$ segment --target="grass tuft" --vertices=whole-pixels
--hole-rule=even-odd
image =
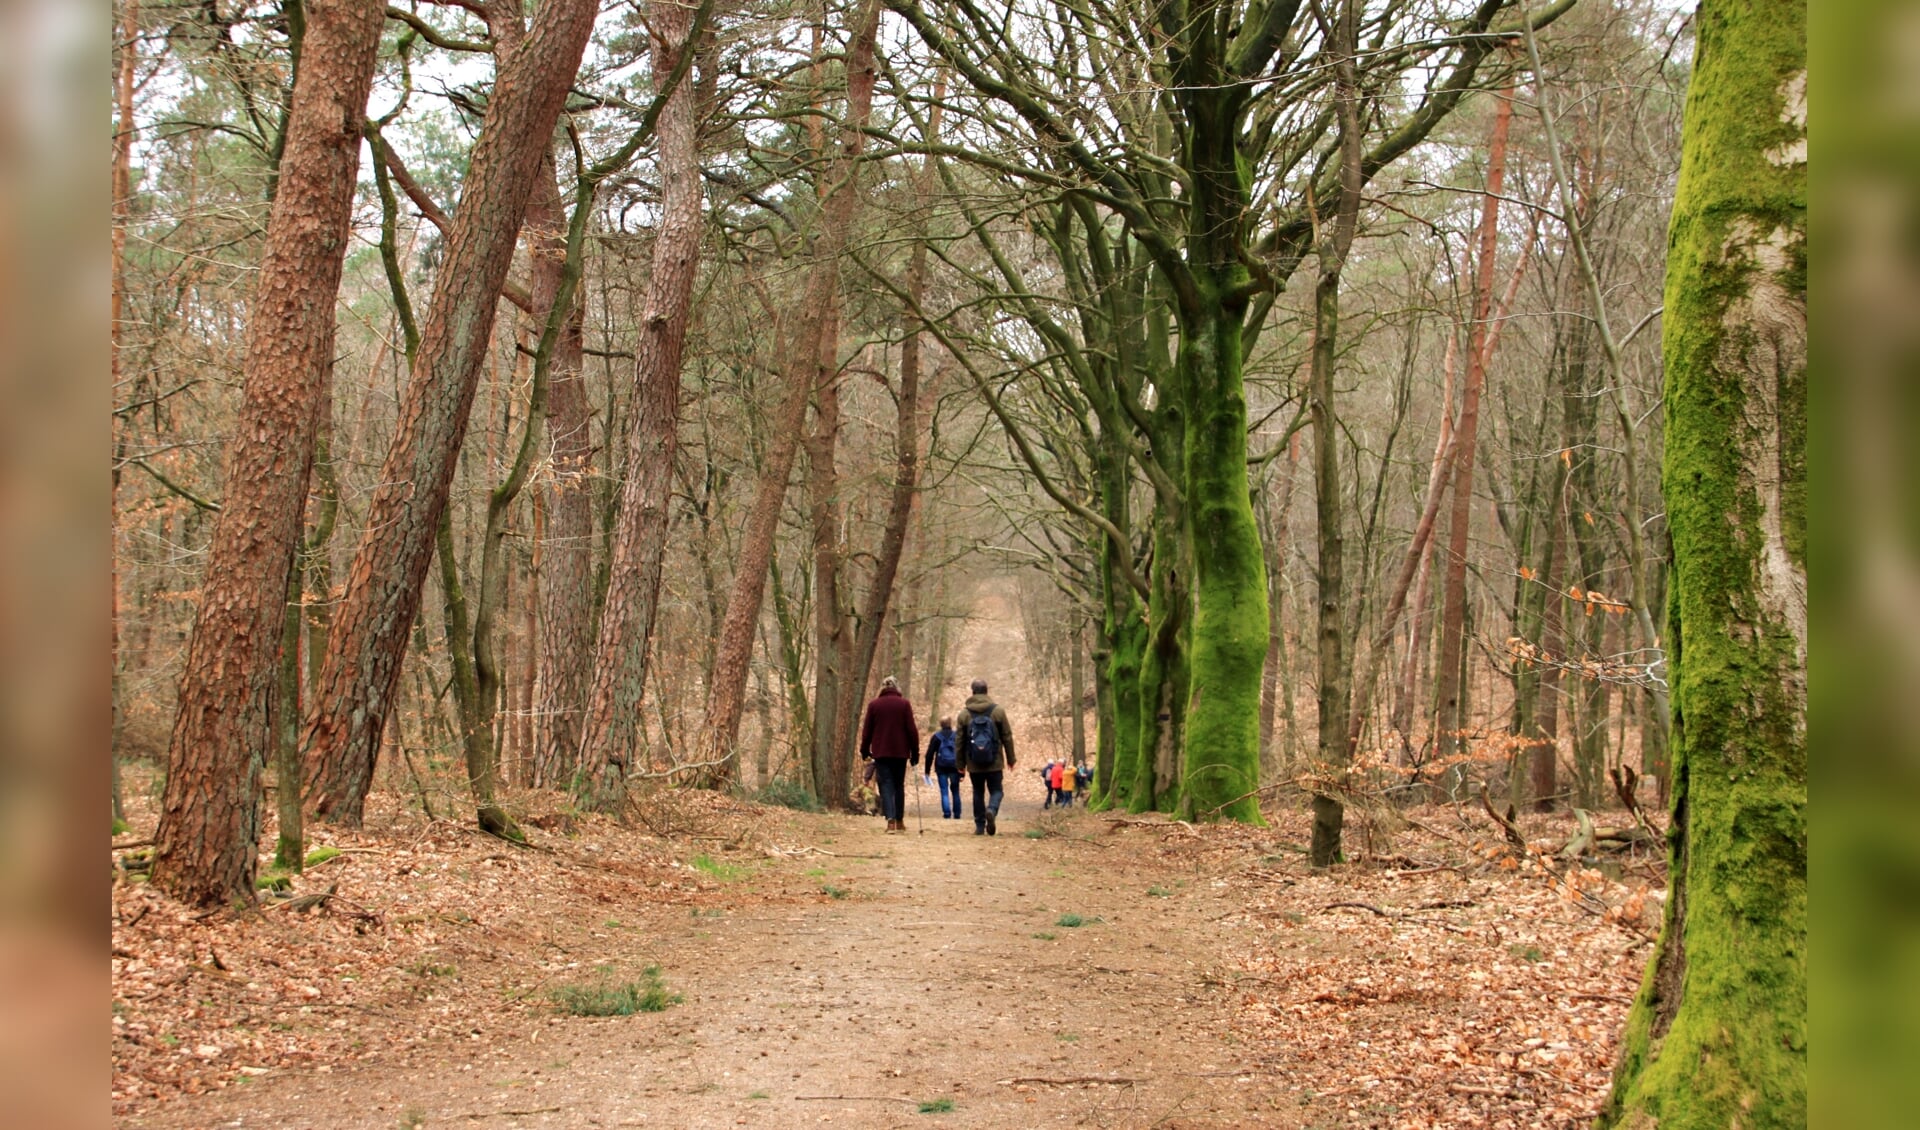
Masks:
[[[824,811],[820,801],[804,786],[791,780],[782,778],[773,780],[752,794],[751,799],[762,804],[784,807],[810,813],[819,813]]]
[[[918,1104],[918,1112],[923,1114],[952,1112],[955,1108],[953,1100],[945,1098],[923,1101]]]
[[[749,870],[744,866],[715,859],[705,853],[695,856],[688,862],[691,867],[720,882],[729,882],[744,877]]]
[[[640,1012],[660,1012],[683,1000],[682,995],[668,991],[661,978],[659,966],[645,969],[642,981],[617,982],[604,974],[595,981],[556,987],[548,992],[549,998],[562,1013],[578,1016],[625,1016]]]
[[[1073,928],[1088,925],[1100,924],[1103,920],[1099,917],[1084,917],[1080,915],[1071,913],[1063,913],[1056,919],[1055,924],[1060,927]]]

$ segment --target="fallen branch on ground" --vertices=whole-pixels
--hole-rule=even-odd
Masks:
[[[334,897],[338,884],[330,884],[327,888],[319,892],[300,896],[283,901],[271,903],[265,909],[274,910],[283,909],[301,912],[321,906]]]
[[[863,1095],[798,1095],[794,1097],[796,1101],[874,1101],[892,1103],[911,1103],[919,1101],[906,1097],[867,1096]]]
[[[1342,901],[1328,904],[1320,908],[1320,912],[1343,908],[1363,909],[1390,920],[1408,920],[1412,918],[1411,912],[1386,910],[1369,903],[1354,901]],[[1455,927],[1443,922],[1430,922],[1429,924],[1460,935],[1467,935],[1468,931]],[[1423,907],[1417,909],[1440,909],[1441,907]]]

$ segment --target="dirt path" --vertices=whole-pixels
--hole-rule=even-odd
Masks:
[[[1217,994],[1226,990],[1220,921],[1232,906],[1175,864],[1104,846],[1089,835],[1105,822],[1083,811],[1045,813],[1035,767],[1058,752],[1060,725],[1040,725],[1041,696],[1026,680],[1024,641],[1010,583],[983,584],[940,710],[957,708],[972,677],[985,677],[1014,721],[1019,758],[995,837],[973,836],[971,819],[942,820],[931,786],[909,797],[909,834],[886,836],[875,818],[796,815],[779,833],[794,851],[723,871],[719,893],[684,914],[612,903],[599,957],[577,965],[603,965],[626,977],[653,965],[684,1001],[662,1012],[593,1020],[514,1005],[506,1018],[476,1019],[466,1040],[436,1040],[352,1062],[276,1072],[127,1119],[126,1126],[328,1128],[415,1126],[1014,1126],[1187,1127],[1268,1124],[1260,1076],[1239,1075]]]
[[[821,853],[770,861],[728,884],[740,909],[707,909],[613,957],[622,968],[657,964],[685,1001],[663,1012],[605,1019],[542,1016],[522,1039],[425,1048],[407,1064],[371,1062],[269,1078],[173,1104],[129,1126],[355,1128],[403,1126],[896,1126],[1228,1126],[1262,1122],[1259,1080],[1235,1074],[1236,1049],[1223,1044],[1216,994],[1229,975],[1212,961],[1220,943],[1209,920],[1224,912],[1210,892],[1181,890],[1182,878],[1106,866],[1108,850],[1075,836],[1101,819],[1084,813],[1045,819],[1054,836],[1028,838],[1043,817],[1031,800],[1010,800],[998,837],[975,837],[970,822],[932,820],[923,834],[885,835],[871,818],[805,817]],[[950,1100],[952,1112],[922,1116],[919,1105]]]
[[[1043,810],[1035,768],[1063,744],[1028,673],[1011,585],[983,585],[940,708],[957,706],[964,682],[983,674],[1012,715],[1022,752],[995,837],[973,836],[971,819],[941,820],[933,788],[920,786],[906,835],[884,835],[879,819],[801,814],[698,791],[655,795],[630,825],[572,814],[549,793],[518,796],[540,845],[509,851],[463,822],[423,820],[383,793],[364,833],[330,833],[341,854],[300,878],[300,891],[338,890],[338,899],[308,916],[272,910],[209,918],[130,880],[115,885],[113,947],[114,1108],[123,1127],[387,1130],[396,1127],[1390,1127],[1394,1130],[1568,1130],[1591,1123],[1608,1088],[1618,1034],[1660,916],[1651,860],[1623,860],[1620,875],[1550,865],[1572,832],[1571,817],[1527,817],[1528,858],[1504,848],[1504,832],[1464,807],[1349,813],[1351,844],[1370,858],[1320,872],[1304,865],[1307,817],[1299,803],[1272,806],[1265,829]],[[555,1007],[555,990],[644,980],[652,966],[679,1000],[661,1012],[586,1019]],[[145,835],[154,813],[143,801],[133,835]]]

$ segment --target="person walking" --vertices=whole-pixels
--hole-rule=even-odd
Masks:
[[[1062,807],[1072,807],[1076,781],[1075,769],[1062,759],[1054,768],[1054,788],[1058,805]]]
[[[901,694],[895,677],[887,676],[882,681],[878,696],[868,704],[861,734],[860,753],[863,760],[871,760],[875,768],[875,779],[888,832],[904,831],[904,779],[909,762],[917,766],[919,761],[918,729],[911,703]]]
[[[971,695],[955,719],[962,746],[960,763],[972,781],[973,811],[976,835],[997,835],[997,813],[1004,795],[1004,771],[1016,765],[1015,748],[1012,730],[1004,710],[987,696],[988,683],[976,678],[971,685]]]
[[[1051,760],[1037,770],[1046,790],[1046,799],[1043,805],[1043,810],[1051,809],[1054,805],[1056,797],[1055,778],[1055,771],[1058,761]]]
[[[939,729],[931,735],[925,751],[928,770],[937,777],[943,818],[960,819],[963,815],[960,784],[961,774],[958,756],[958,736],[954,729],[952,717],[944,717],[939,720]]]

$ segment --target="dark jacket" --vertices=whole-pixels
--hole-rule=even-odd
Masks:
[[[913,708],[908,700],[894,688],[883,688],[878,696],[868,704],[860,742],[860,753],[863,758],[886,759],[909,759],[917,765],[919,754],[919,736]]]
[[[969,697],[965,707],[955,718],[955,728],[960,736],[959,766],[964,770],[972,770],[966,746],[968,729],[975,714],[985,712],[992,718],[998,730],[1000,739],[1000,751],[995,763],[982,772],[1002,771],[1015,765],[1017,760],[1012,731],[1004,710],[985,695],[976,694]]]
[[[938,758],[943,744],[954,756],[955,764],[950,771],[959,772],[958,733],[950,728],[934,731],[930,736],[925,751],[929,772],[938,769]]]

